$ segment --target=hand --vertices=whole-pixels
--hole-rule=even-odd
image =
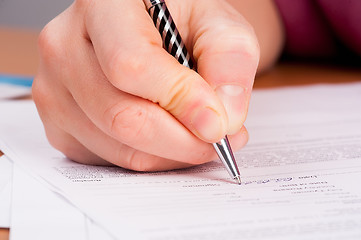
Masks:
[[[223,0],[199,0],[167,1],[168,7],[187,47],[196,62],[198,73],[183,66],[162,48],[162,40],[141,0],[116,0],[102,1],[78,0],[44,28],[39,37],[40,67],[33,86],[33,97],[44,125],[49,142],[71,159],[82,163],[99,165],[114,164],[125,168],[142,171],[163,170],[186,167],[216,159],[216,154],[210,142],[216,142],[226,134],[231,134],[230,139],[233,149],[239,149],[247,142],[248,134],[243,125],[246,115],[253,82],[259,59],[259,48],[253,29],[240,14]]]

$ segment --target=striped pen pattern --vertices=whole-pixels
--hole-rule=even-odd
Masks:
[[[194,65],[190,56],[185,46],[173,20],[164,2],[151,7],[149,10],[150,15],[152,18],[155,25],[162,37],[165,49],[173,56],[177,59],[179,63],[192,69],[193,69]]]

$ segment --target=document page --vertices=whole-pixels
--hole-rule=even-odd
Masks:
[[[31,93],[31,89],[30,87],[20,86],[13,85],[3,84],[0,83],[0,100],[17,98],[20,97],[29,96]]]
[[[217,161],[184,170],[150,173],[139,173],[115,167],[102,167],[77,164],[66,158],[60,153],[50,147],[46,140],[41,123],[32,102],[0,103],[0,112],[10,113],[0,119],[0,149],[16,162],[27,167],[34,177],[40,178],[52,188],[67,198],[94,221],[104,228],[116,239],[195,239],[199,240],[228,239],[361,239],[361,189],[359,185],[361,181],[361,83],[354,84],[324,85],[255,91],[252,97],[249,115],[246,124],[250,134],[250,140],[247,146],[235,154],[242,174],[243,184],[239,186],[232,181],[221,163]]]
[[[12,199],[11,224],[10,239],[15,240],[33,239],[42,240],[62,240],[66,239],[71,240],[87,240],[87,231],[85,223],[86,220],[83,214],[60,197],[47,189],[37,181],[26,173],[16,164],[14,164],[13,184]]]
[[[12,182],[13,165],[5,156],[1,156],[0,159],[0,228],[9,228],[10,226],[10,217],[11,213],[10,212],[11,204]]]
[[[79,240],[83,239],[87,240],[112,239],[106,232],[92,221],[87,218],[77,209],[68,202],[61,196],[52,192],[33,178],[18,166],[13,164],[5,155],[0,157],[0,228],[11,228],[10,237],[12,240],[33,239],[42,240],[55,239]]]

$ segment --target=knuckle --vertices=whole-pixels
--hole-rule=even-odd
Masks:
[[[48,134],[47,132],[47,138],[51,146],[63,153],[66,156],[71,159],[74,159],[74,151],[72,151],[72,150],[66,142],[62,141],[61,140],[58,136],[54,136],[53,134]]]
[[[151,155],[145,154],[136,150],[133,150],[132,154],[129,156],[128,160],[128,164],[129,168],[135,171],[141,172],[154,171],[159,168],[161,164],[160,162],[160,158]]]
[[[249,57],[249,59],[253,59],[254,61],[258,62],[260,57],[260,47],[257,38],[254,36],[256,35],[247,35],[246,37],[242,38],[239,44],[238,49],[243,52],[243,53]]]
[[[167,91],[163,91],[158,102],[160,106],[175,115],[179,115],[183,109],[185,105],[189,100],[192,96],[192,93],[194,78],[193,74],[189,73],[181,73],[172,79],[176,79],[172,83],[170,87]]]
[[[225,52],[238,52],[245,55],[251,59],[258,59],[259,57],[260,51],[257,39],[252,35],[254,34],[238,34],[235,36],[227,36],[223,38],[222,43],[224,47],[223,47]]]
[[[70,159],[79,163],[86,163],[87,161],[86,157],[82,152],[79,148],[75,148],[73,144],[67,142],[60,139],[59,136],[55,136],[51,135],[52,136],[47,136],[48,140],[52,147],[53,147],[64,154],[66,157]]]
[[[50,62],[54,60],[55,58],[57,61],[62,54],[62,50],[61,43],[58,38],[58,34],[53,26],[55,19],[50,22],[44,27],[39,35],[38,40],[38,46],[39,52],[41,57],[44,62]]]
[[[97,12],[97,2],[99,1],[89,0],[76,0],[74,3],[74,7],[79,11],[84,13],[84,18],[83,18],[85,26],[89,27],[89,23],[91,26],[97,18],[99,14],[99,12]]]
[[[63,138],[59,137],[59,132],[56,132],[52,131],[53,127],[49,126],[46,124],[44,124],[46,135],[47,139],[51,146],[58,150],[68,157],[72,159],[75,158],[75,154],[76,152],[74,148],[72,148],[72,143],[71,145],[68,141],[64,141]]]
[[[53,147],[61,152],[68,158],[79,163],[86,164],[98,164],[106,161],[102,159],[94,153],[89,150],[75,138],[64,131],[58,127],[54,132],[54,125],[50,124],[50,126],[46,125],[45,128],[48,141],[51,145]]]
[[[108,66],[109,66],[108,77],[113,84],[120,89],[127,88],[127,83],[130,78],[134,81],[143,77],[143,73],[146,68],[147,63],[145,60],[144,56],[146,56],[146,50],[140,50],[144,48],[140,47],[136,50],[145,53],[143,54],[135,54],[130,51],[122,49],[118,49],[114,51],[112,51],[111,56],[107,59],[109,59]]]
[[[136,156],[138,156],[137,151],[134,150],[134,153],[130,156],[128,160],[128,164],[129,168],[135,171],[143,172],[148,171],[148,169],[145,163],[144,159],[140,159],[140,158]]]
[[[50,104],[50,95],[48,90],[41,77],[37,76],[34,79],[34,81],[32,87],[32,96],[35,103],[38,109],[43,109],[48,105]]]
[[[148,117],[146,112],[142,108],[138,106],[133,104],[129,104],[122,102],[111,107],[105,111],[104,116],[105,120],[107,124],[109,133],[114,137],[129,145],[139,144],[142,140],[143,131],[145,131],[144,125],[146,124]]]
[[[230,25],[225,28],[221,26],[217,26],[211,31],[204,31],[199,34],[196,42],[194,48],[194,54],[198,60],[201,56],[209,55],[218,54],[236,53],[244,55],[251,61],[258,62],[260,55],[260,49],[258,41],[255,33],[252,26],[247,23],[243,23],[243,25],[235,24]],[[210,42],[209,39],[213,39]]]
[[[117,150],[116,152],[116,156],[117,162],[116,164],[125,168],[136,171],[140,171],[140,172],[148,170],[144,163],[145,163],[145,159],[139,155],[140,152],[133,148],[124,145],[120,145]]]
[[[83,9],[87,7],[93,2],[96,2],[92,0],[76,0],[74,3],[76,4],[74,5],[80,9]]]

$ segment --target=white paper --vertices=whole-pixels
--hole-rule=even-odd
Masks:
[[[87,240],[113,240],[115,239],[110,233],[106,231],[92,220],[88,218],[86,218]]]
[[[10,217],[11,211],[10,213],[11,203],[12,181],[12,173],[13,169],[12,162],[8,160],[5,156],[1,156],[0,159],[0,228],[9,228],[10,226]]]
[[[0,157],[0,192],[2,192],[6,186],[7,185],[10,183],[11,183],[12,177],[12,163],[13,162],[9,161],[4,155]]]
[[[0,83],[0,100],[7,99],[22,97],[27,96],[31,94],[31,88],[29,87],[17,85],[7,84]]]
[[[33,239],[44,240],[50,239],[57,240],[72,239],[76,240],[87,239],[86,219],[82,213],[65,201],[59,196],[47,189],[41,184],[22,170],[16,163],[14,167],[13,182],[11,220],[11,224],[10,239],[15,240]]]
[[[13,111],[0,121],[1,149],[16,162],[25,166],[32,172],[33,176],[44,179],[55,189],[66,197],[95,221],[108,230],[117,239],[288,239],[361,239],[361,189],[358,184],[361,180],[361,84],[346,84],[344,85],[326,85],[310,87],[255,91],[253,95],[247,124],[251,137],[248,146],[235,155],[242,172],[243,185],[239,186],[233,183],[222,165],[216,162],[186,170],[157,173],[137,173],[113,167],[99,167],[80,165],[68,160],[48,145],[33,103],[0,104],[0,112]]]
[[[36,181],[15,164],[14,168],[12,162],[5,156],[1,156],[0,162],[0,228],[11,228],[11,240],[18,240],[34,238],[39,240],[58,239],[76,240],[85,239],[103,239],[101,240],[111,239],[105,231],[86,217],[77,209],[70,204],[61,196],[52,192],[44,187],[44,185]],[[15,172],[14,177],[14,185],[13,182],[13,167]],[[11,211],[11,205],[13,210]]]

